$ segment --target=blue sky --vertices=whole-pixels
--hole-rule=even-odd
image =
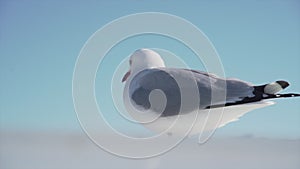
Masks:
[[[226,76],[239,78],[257,84],[265,83],[280,79],[288,80],[292,85],[285,92],[300,92],[300,83],[299,79],[300,69],[300,5],[299,1],[288,0],[284,1],[229,1],[225,2],[217,1],[213,2],[207,1],[186,1],[182,2],[166,1],[116,1],[112,2],[100,1],[77,2],[71,1],[29,1],[13,0],[0,2],[0,79],[1,83],[0,94],[0,120],[1,130],[64,130],[80,131],[80,126],[77,120],[72,101],[72,76],[75,63],[80,50],[89,37],[97,30],[109,22],[122,16],[139,12],[164,12],[179,16],[191,22],[204,32],[214,45],[222,61]],[[251,112],[238,121],[218,130],[217,134],[227,136],[253,135],[259,137],[294,138],[300,138],[300,108],[299,99],[278,100],[276,105]],[[182,55],[176,46],[167,49],[180,56]],[[156,43],[152,38],[153,47],[169,47],[160,42]],[[139,39],[131,41],[131,47],[140,47]],[[189,66],[196,69],[201,69],[201,65],[191,63]],[[185,61],[191,62],[186,56]],[[151,47],[150,41],[146,47]]]

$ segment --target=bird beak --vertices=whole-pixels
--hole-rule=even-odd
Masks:
[[[131,72],[130,71],[130,70],[123,76],[122,81],[122,82],[126,81],[128,77],[129,77]]]

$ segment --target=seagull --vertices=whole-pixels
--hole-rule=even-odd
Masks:
[[[196,121],[191,133],[194,134],[201,132],[203,128],[203,123],[206,117],[201,115],[209,113],[209,110],[220,109],[224,110],[223,116],[216,127],[221,127],[229,123],[237,120],[246,113],[252,110],[274,104],[274,102],[266,100],[280,98],[298,97],[300,94],[293,93],[283,94],[278,93],[289,86],[289,83],[283,80],[278,80],[274,82],[262,85],[254,85],[248,82],[237,79],[224,79],[210,73],[201,71],[182,68],[172,68],[166,67],[164,61],[158,53],[150,49],[138,49],[131,55],[129,61],[130,69],[123,77],[122,82],[126,82],[123,92],[123,100],[127,111],[135,111],[143,112],[141,116],[147,116],[156,117],[156,123],[144,125],[155,131],[162,131],[172,123],[169,122],[180,116],[189,116],[193,111],[197,110],[200,120]],[[180,109],[182,100],[181,93],[181,89],[188,89],[193,88],[193,84],[196,84],[196,90],[194,90],[199,98],[199,102],[195,108]],[[167,101],[156,99],[151,99],[151,92],[158,91],[163,92],[163,98]],[[224,97],[218,97],[212,98],[212,92],[219,93],[224,93]],[[179,87],[178,81],[174,78],[181,79],[185,82],[185,86]],[[155,104],[159,106],[152,105],[155,101],[160,103]],[[191,124],[179,124],[183,126]],[[172,131],[170,135],[177,131]],[[158,94],[160,99],[162,95]]]

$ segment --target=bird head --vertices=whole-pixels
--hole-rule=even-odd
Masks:
[[[126,81],[131,75],[133,75],[132,76],[145,69],[148,69],[161,67],[165,67],[164,61],[163,60],[159,54],[152,50],[148,49],[137,49],[130,57],[129,62],[130,66],[130,70],[126,73],[122,79],[122,82]]]

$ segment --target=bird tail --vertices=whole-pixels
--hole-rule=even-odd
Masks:
[[[275,82],[263,85],[258,86],[254,86],[254,95],[255,93],[256,97],[260,97],[260,99],[266,99],[279,98],[296,97],[300,96],[300,94],[293,93],[283,94],[279,94],[277,93],[283,90],[289,86],[289,83],[285,81],[281,80]]]
[[[289,83],[285,81],[279,80],[281,81],[278,81],[271,83],[259,86],[254,86],[255,90],[256,91],[260,93],[269,94],[275,94],[281,91],[290,85],[289,84]]]
[[[254,86],[254,90],[253,92],[254,96],[252,97],[246,97],[241,100],[235,102],[231,102],[224,104],[207,106],[206,109],[221,107],[228,106],[243,104],[248,103],[255,102],[267,99],[281,98],[298,97],[300,96],[300,94],[295,93],[279,94],[277,93],[289,86],[289,83],[285,81],[280,80],[275,82],[263,85],[258,86]]]

